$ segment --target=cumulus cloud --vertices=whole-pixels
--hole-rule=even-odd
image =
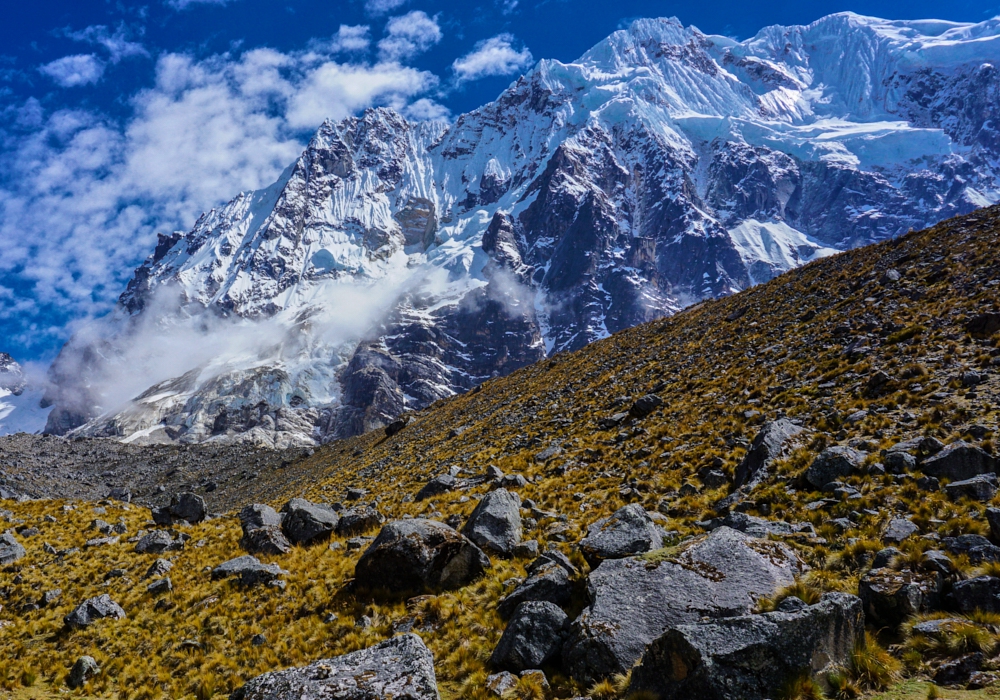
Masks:
[[[105,67],[95,54],[80,54],[66,56],[39,67],[39,71],[50,78],[63,88],[77,87],[98,82],[103,75]]]
[[[0,291],[0,323],[10,347],[23,353],[52,346],[81,323],[110,309],[135,266],[152,251],[156,233],[189,229],[197,215],[243,191],[268,186],[299,154],[311,131],[326,118],[341,118],[370,105],[389,105],[403,110],[438,82],[434,75],[394,63],[342,64],[315,52],[284,53],[270,49],[256,49],[237,56],[226,54],[198,60],[188,54],[168,53],[157,59],[154,84],[130,98],[131,115],[121,123],[90,111],[67,109],[47,111],[37,99],[0,113]]]
[[[365,10],[367,14],[374,16],[378,16],[386,14],[395,10],[406,4],[409,0],[366,0],[365,5]]]
[[[436,18],[432,18],[422,11],[413,11],[404,15],[391,18],[386,25],[386,36],[378,44],[380,56],[385,61],[404,61],[422,53],[441,41],[443,34]]]
[[[129,32],[124,25],[120,25],[113,33],[104,25],[93,25],[79,31],[67,31],[66,36],[76,41],[85,42],[103,47],[108,53],[111,62],[116,64],[125,58],[134,57],[146,57],[150,55],[140,42],[131,41]]]
[[[473,51],[455,61],[452,66],[457,79],[461,82],[492,76],[510,75],[526,68],[533,60],[532,54],[526,47],[520,50],[514,48],[514,37],[509,34],[502,34],[478,43]]]
[[[450,120],[451,114],[448,108],[433,100],[428,98],[421,98],[406,106],[402,113],[409,119],[415,121],[423,121]]]
[[[366,51],[370,45],[370,27],[366,25],[341,25],[330,46],[331,52],[357,52]]]

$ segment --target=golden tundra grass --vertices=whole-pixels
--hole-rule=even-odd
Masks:
[[[897,483],[891,476],[851,476],[862,498],[807,510],[821,495],[794,482],[821,447],[855,438],[866,440],[873,464],[880,450],[911,434],[932,435],[946,442],[965,436],[970,423],[997,424],[997,407],[980,398],[966,399],[955,381],[961,371],[990,366],[999,340],[974,341],[961,330],[968,315],[996,306],[998,279],[996,209],[880,245],[819,261],[737,296],[710,302],[529,367],[414,414],[411,425],[389,440],[380,432],[326,446],[293,468],[263,474],[253,487],[277,507],[291,495],[327,502],[342,499],[347,487],[363,487],[389,518],[468,516],[484,486],[417,503],[411,497],[430,478],[455,466],[474,476],[492,465],[530,478],[520,495],[568,519],[543,519],[525,535],[570,553],[589,523],[632,501],[671,514],[666,525],[681,537],[702,531],[694,523],[714,514],[711,505],[727,491],[702,489],[696,471],[711,465],[731,474],[764,419],[784,413],[813,431],[806,444],[777,465],[773,479],[752,494],[759,514],[813,524],[825,542],[792,542],[813,570],[788,594],[811,598],[823,590],[855,591],[891,515],[908,515],[925,531],[948,535],[984,531],[983,504],[950,501],[942,492],[921,492],[912,480]],[[129,536],[148,526],[148,510],[111,504],[100,517],[86,503],[32,502],[3,505],[42,533],[23,540],[29,556],[0,575],[0,694],[136,699],[221,697],[257,674],[354,651],[384,640],[405,624],[422,636],[433,652],[443,697],[483,699],[490,654],[504,627],[494,608],[528,562],[496,559],[485,578],[460,590],[404,601],[358,599],[344,591],[360,552],[317,545],[271,559],[289,571],[287,590],[243,590],[230,581],[210,581],[209,568],[238,555],[239,524],[234,515],[186,529],[192,538],[183,552],[170,554],[174,591],[156,599],[147,593],[142,575],[156,556],[135,554],[127,541],[61,558],[43,553],[43,542],[63,551],[98,535],[88,527],[94,517],[127,523]],[[844,696],[888,684],[898,670],[872,638],[839,686]],[[921,640],[907,640],[898,650],[912,676],[925,673],[935,654],[996,645],[993,627],[931,649]],[[126,609],[128,620],[99,622],[85,631],[63,632],[61,620],[77,602],[106,591]],[[609,431],[599,430],[596,422],[654,390],[666,404],[646,420]],[[75,659],[84,653],[96,657],[103,672],[80,691],[66,691],[63,679]],[[848,358],[843,347],[867,322],[872,338],[884,338],[863,357]],[[883,369],[896,380],[888,394],[870,398],[863,389],[870,373]],[[552,693],[563,698],[589,690],[551,673]],[[52,608],[22,610],[53,587],[64,592]],[[618,697],[624,682],[612,679],[590,689],[596,698]],[[917,561],[929,542],[914,538],[900,545],[906,561]],[[527,679],[514,692],[524,700],[544,696],[544,689]],[[883,285],[878,280],[889,266],[904,273],[900,283]],[[545,464],[535,456],[554,444],[563,451]],[[856,525],[841,532],[830,521],[851,516]],[[128,575],[104,582],[105,573],[124,567]],[[863,408],[869,416],[852,424],[846,418]],[[812,693],[804,681],[787,692]],[[688,496],[677,493],[687,483],[698,488]],[[994,379],[980,397],[999,392]],[[262,646],[250,644],[257,633],[267,638]],[[993,451],[992,434],[978,444]]]

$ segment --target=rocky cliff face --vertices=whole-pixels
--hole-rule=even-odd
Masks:
[[[888,22],[842,13],[803,27],[770,27],[746,43],[705,35],[674,20],[640,20],[594,47],[575,63],[541,62],[493,102],[450,123],[412,123],[384,108],[320,128],[299,160],[266,190],[244,194],[201,217],[190,232],[164,236],[121,296],[121,311],[101,340],[74,338],[54,366],[48,430],[154,441],[250,440],[280,446],[352,435],[556,352],[569,350],[707,297],[727,295],[826,254],[895,236],[998,200],[998,107],[1000,27],[996,21],[971,26],[937,22]],[[102,385],[133,362],[133,351],[152,324],[169,336],[172,327],[257,329],[253,344],[223,349],[158,374],[123,402],[110,400]]]

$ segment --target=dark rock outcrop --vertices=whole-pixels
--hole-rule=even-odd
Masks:
[[[567,615],[558,607],[550,602],[538,601],[523,602],[518,606],[492,654],[490,660],[491,665],[499,669],[518,673],[525,670],[537,669],[550,662],[559,654],[569,623]]]

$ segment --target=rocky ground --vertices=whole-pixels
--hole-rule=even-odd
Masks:
[[[901,239],[814,263],[742,294],[707,303],[497,379],[466,395],[433,405],[389,429],[332,444],[241,482],[252,454],[227,467],[233,486],[205,492],[198,477],[169,484],[151,509],[116,498],[5,501],[0,553],[0,686],[8,692],[93,697],[298,698],[331,697],[494,698],[771,698],[866,697],[891,688],[889,698],[978,697],[994,694],[1000,674],[1000,507],[996,437],[1000,404],[1000,209],[989,209]],[[60,483],[34,470],[38,494]],[[147,499],[160,482],[142,482],[134,492]]]

